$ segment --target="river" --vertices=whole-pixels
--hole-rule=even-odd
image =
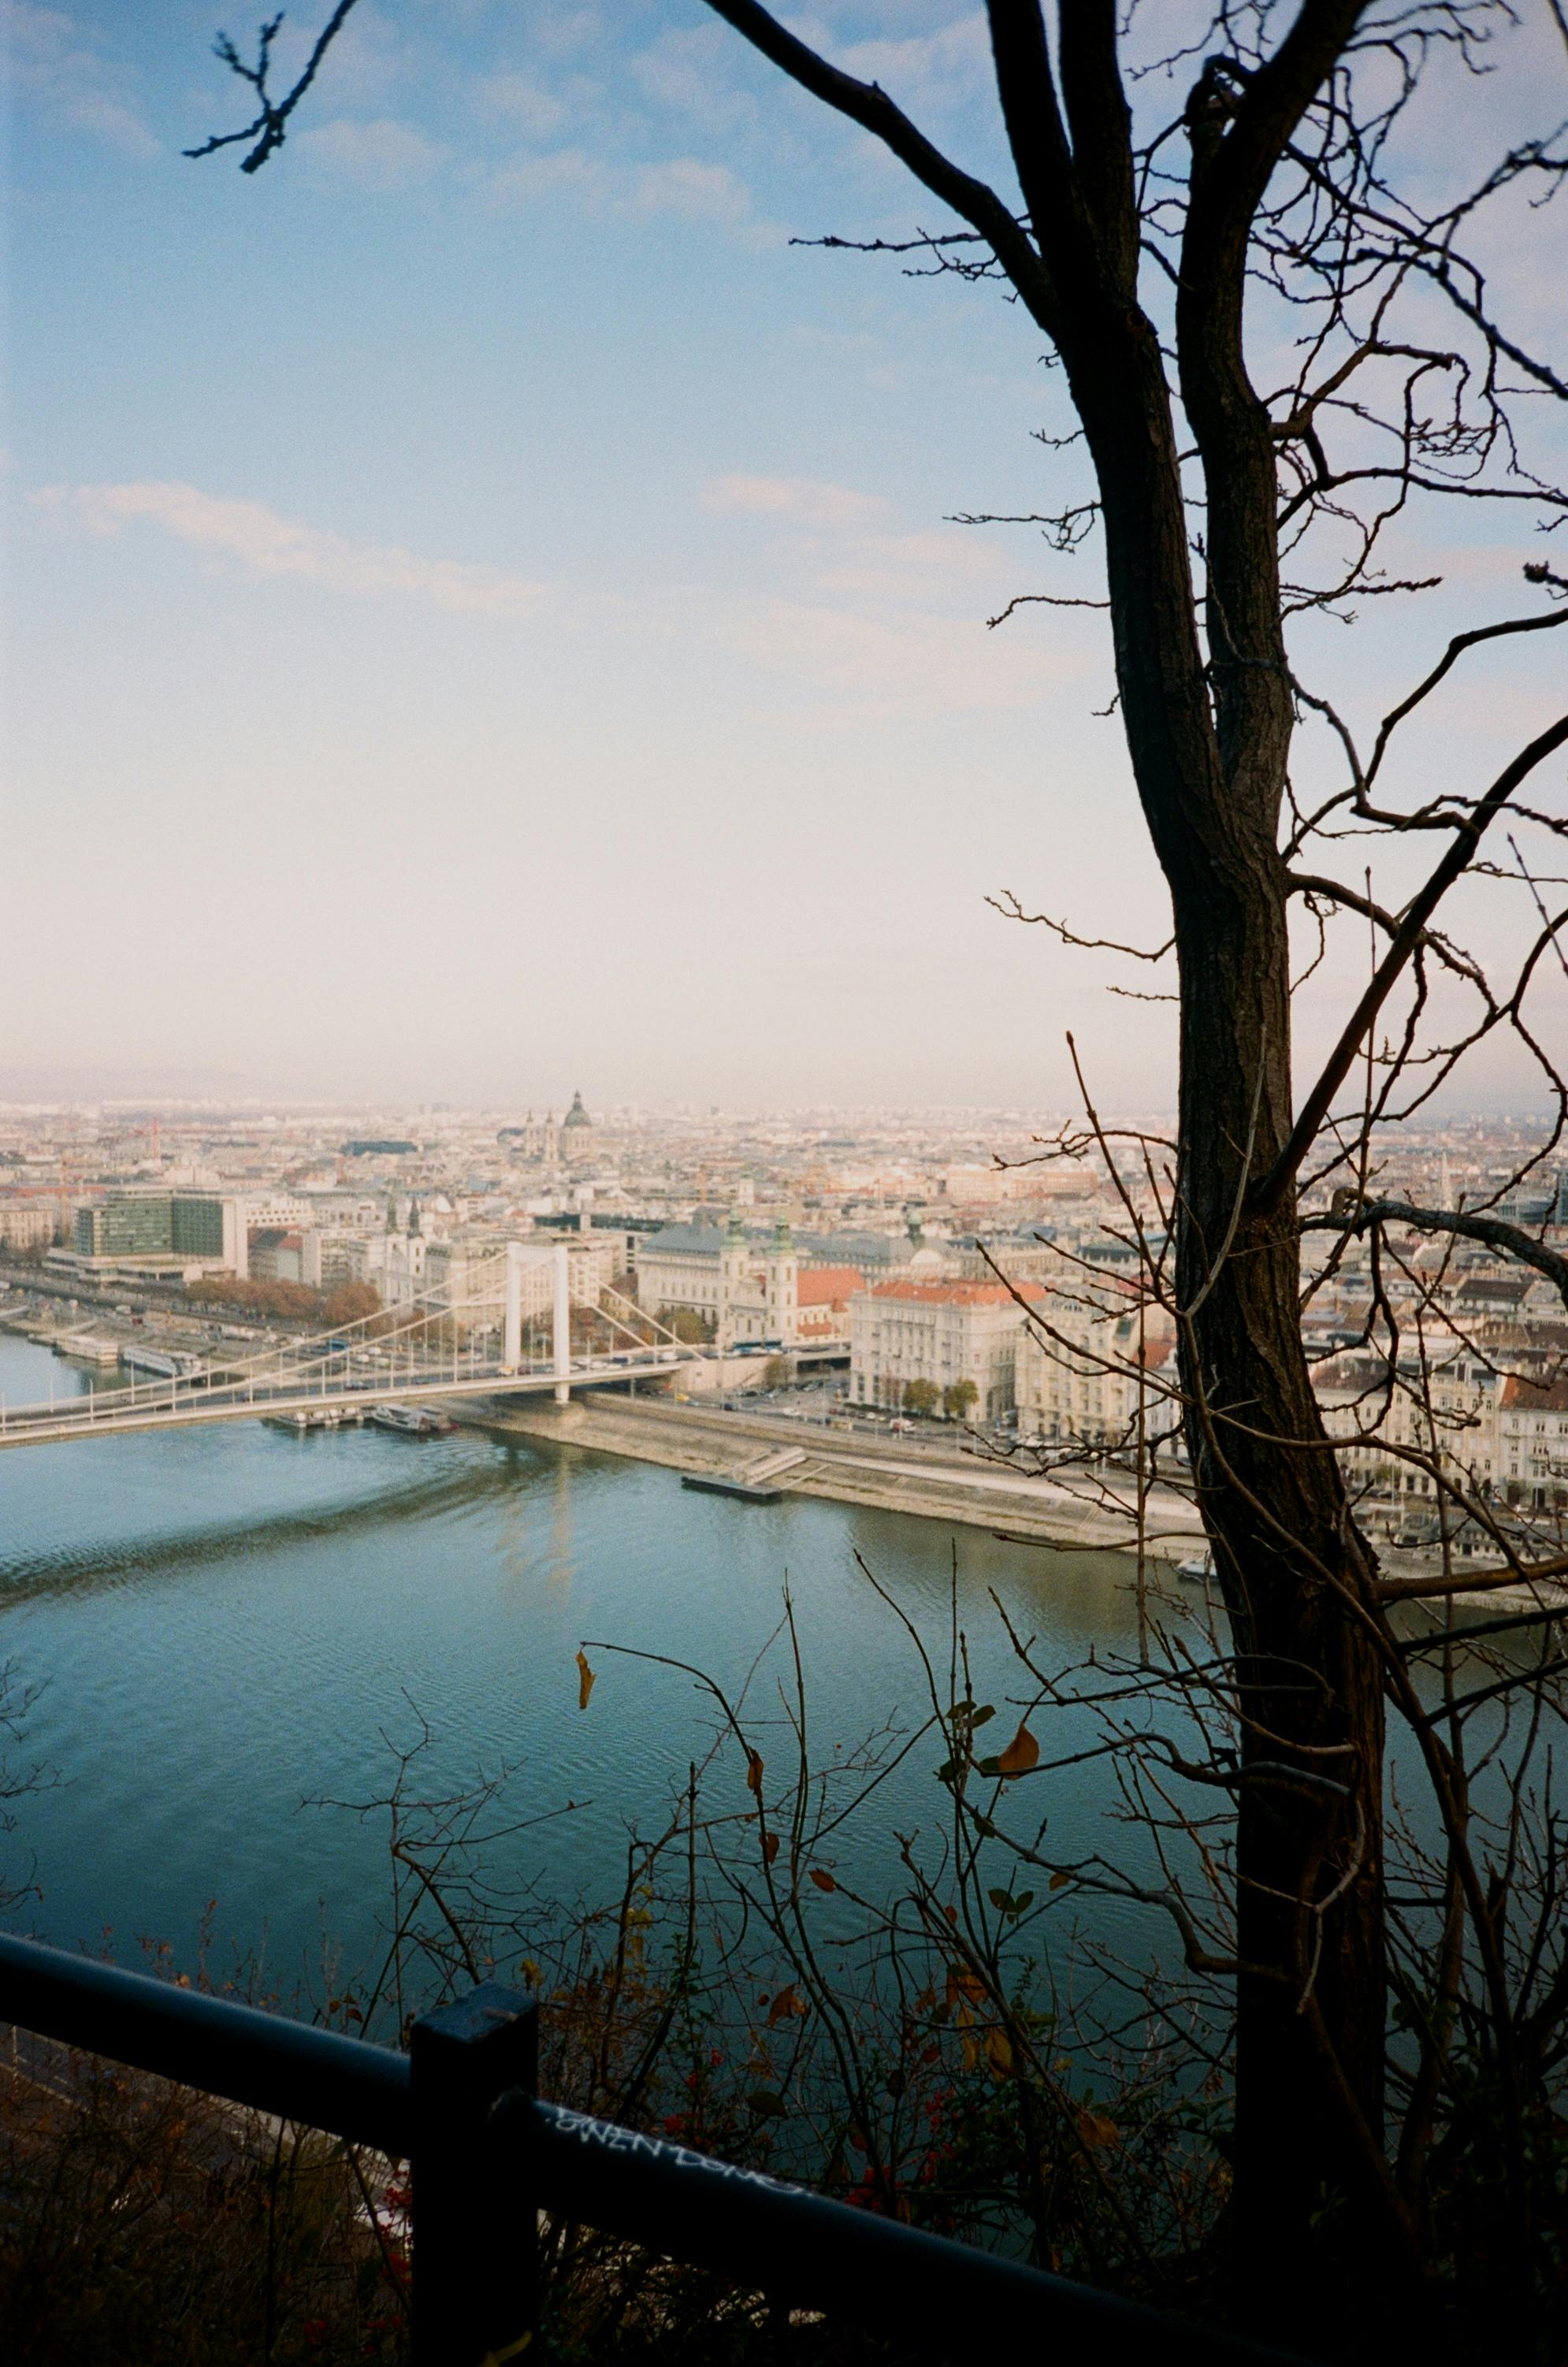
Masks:
[[[597,1680],[588,1710],[579,1710],[576,1650],[589,1637],[687,1659],[735,1689],[778,1621],[786,1581],[797,1608],[817,1751],[926,1713],[921,1673],[905,1633],[857,1567],[858,1554],[945,1657],[952,1573],[985,1699],[1021,1693],[987,1590],[994,1588],[1054,1666],[1131,1641],[1130,1562],[1115,1556],[1007,1546],[974,1530],[795,1497],[764,1507],[683,1490],[676,1473],[580,1449],[461,1434],[425,1443],[368,1430],[293,1438],[248,1421],[0,1454],[0,1651],[40,1693],[12,1761],[42,1762],[53,1780],[16,1802],[10,1871],[30,1852],[42,1897],[11,1916],[63,1945],[108,1943],[124,1962],[149,1938],[188,1963],[207,1901],[220,1950],[260,1947],[284,1981],[330,1931],[353,1956],[369,1946],[386,1890],[383,1833],[374,1825],[310,1801],[376,1796],[424,1720],[432,1737],[421,1781],[431,1789],[511,1763],[515,1815],[574,1807],[516,1841],[519,1869],[554,1897],[607,1897],[619,1885],[628,1827],[653,1825],[711,1729],[710,1704],[677,1672],[589,1649]],[[880,1796],[876,1820],[843,1840],[862,1881],[892,1874],[893,1830],[940,1826],[935,1746],[920,1745]],[[15,1403],[87,1385],[45,1348],[0,1333],[0,1392]],[[1105,1804],[1104,1776],[1092,1768],[1051,1780],[1053,1845],[1087,1847]],[[752,1695],[763,1718],[778,1716],[773,1677],[764,1674]]]

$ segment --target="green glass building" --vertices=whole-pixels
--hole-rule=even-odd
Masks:
[[[77,1211],[74,1245],[78,1253],[97,1258],[162,1258],[222,1259],[224,1249],[223,1202],[210,1195],[147,1193],[111,1195],[101,1203]]]

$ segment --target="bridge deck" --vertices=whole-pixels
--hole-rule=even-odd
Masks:
[[[679,1360],[667,1350],[633,1362],[599,1361],[569,1368],[507,1371],[498,1367],[452,1377],[449,1368],[357,1379],[335,1387],[319,1380],[305,1387],[281,1379],[271,1385],[193,1387],[189,1381],[172,1381],[153,1394],[141,1387],[49,1404],[0,1409],[0,1448],[303,1412],[369,1411],[382,1403],[481,1395],[507,1395],[622,1382],[671,1372]]]

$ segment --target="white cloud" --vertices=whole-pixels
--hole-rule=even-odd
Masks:
[[[405,595],[456,613],[523,617],[535,611],[544,587],[502,569],[421,556],[400,547],[358,541],[285,517],[260,502],[215,496],[181,483],[144,481],[115,484],[45,486],[30,496],[34,504],[99,536],[113,536],[131,524],[148,523],[210,557],[232,561],[253,577],[298,579],[335,593],[362,596]]]
[[[840,485],[804,478],[733,474],[712,481],[702,489],[701,504],[711,512],[752,516],[774,525],[795,560],[805,564],[818,590],[852,595],[870,604],[949,606],[955,590],[994,592],[1003,572],[1017,572],[994,541],[949,527],[911,532],[891,531],[892,505],[887,500]]]
[[[392,118],[365,121],[340,118],[297,134],[298,149],[318,163],[364,188],[380,193],[398,189],[430,174],[442,160],[444,153],[414,126]]]
[[[710,164],[687,157],[637,168],[631,198],[631,210],[643,214],[670,214],[687,220],[702,220],[738,224],[750,221],[752,198],[744,183],[725,165]]]
[[[864,528],[886,517],[890,505],[882,497],[869,495],[837,484],[799,477],[730,474],[711,481],[702,491],[701,501],[706,509],[769,517],[784,523],[821,529]]]
[[[859,706],[917,708],[926,712],[1017,709],[1086,674],[1096,662],[1081,620],[1054,618],[1050,632],[988,633],[984,617],[1012,592],[1028,587],[995,540],[955,527],[897,531],[890,501],[841,484],[801,477],[733,473],[709,481],[699,497],[706,511],[756,521],[771,534],[778,593],[735,602],[713,628],[749,655]]]
[[[491,112],[517,124],[527,138],[546,139],[557,131],[566,119],[567,109],[562,101],[523,74],[505,71],[482,81],[477,86],[480,101]]]
[[[527,204],[562,197],[590,212],[608,210],[612,200],[612,182],[608,168],[575,147],[541,155],[518,157],[486,176],[488,194],[500,202]]]
[[[629,61],[631,74],[653,102],[687,117],[710,133],[728,138],[756,127],[761,112],[756,99],[730,82],[731,69],[744,52],[727,29],[710,25],[670,30]]]
[[[857,79],[880,84],[904,108],[917,113],[944,112],[992,92],[994,70],[989,38],[983,17],[978,12],[962,16],[928,34],[865,40],[834,51],[834,62]]]
[[[26,0],[0,0],[0,33],[12,85],[31,96],[56,123],[87,132],[131,157],[143,158],[162,153],[134,104],[129,72],[112,65],[66,12]]]
[[[1076,651],[1041,649],[987,633],[983,623],[926,615],[885,616],[817,604],[779,599],[744,604],[715,624],[722,636],[751,657],[801,682],[891,713],[1009,710],[1035,705],[1066,682],[1084,679],[1090,662]]]
[[[505,203],[528,203],[564,199],[593,214],[647,219],[665,217],[719,225],[749,241],[767,242],[778,234],[755,217],[750,189],[726,166],[689,156],[636,164],[609,164],[576,147],[517,157],[483,176],[483,185],[494,199]]]

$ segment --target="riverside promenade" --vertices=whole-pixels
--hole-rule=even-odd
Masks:
[[[494,1399],[451,1408],[454,1421],[498,1438],[529,1437],[662,1465],[676,1471],[1000,1532],[1045,1546],[1128,1551],[1135,1548],[1135,1508],[1113,1509],[1107,1489],[1087,1476],[1079,1486],[1031,1476],[981,1453],[926,1448],[915,1438],[875,1439],[786,1418],[586,1393],[564,1407]],[[1194,1508],[1166,1489],[1155,1488],[1145,1503],[1146,1551],[1160,1559],[1181,1560],[1199,1547],[1200,1528]]]

